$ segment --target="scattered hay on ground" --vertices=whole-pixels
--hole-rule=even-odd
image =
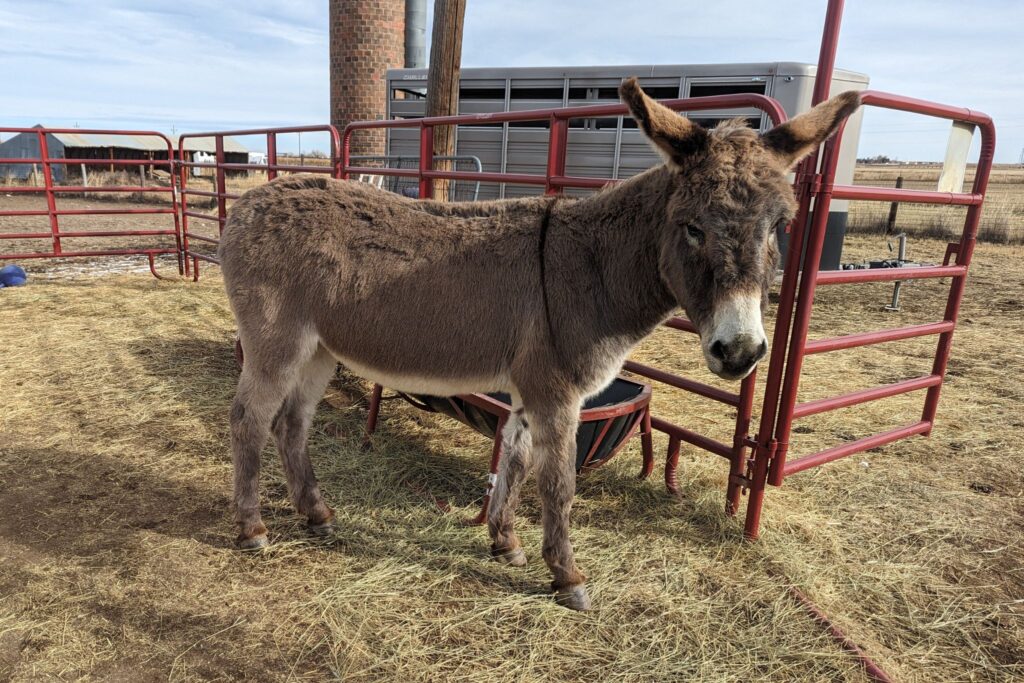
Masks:
[[[519,525],[532,565],[521,571],[488,562],[486,531],[457,523],[477,507],[484,483],[488,442],[453,421],[387,402],[374,452],[360,451],[365,385],[351,378],[339,379],[317,414],[310,451],[341,528],[332,542],[311,541],[290,506],[274,451],[264,453],[264,514],[275,543],[267,552],[247,556],[232,550],[226,416],[236,374],[232,353],[233,321],[214,268],[197,284],[155,281],[147,275],[41,280],[0,294],[0,329],[7,331],[0,361],[0,679],[194,680],[623,681],[862,681],[863,673],[785,594],[790,583],[806,592],[900,681],[1008,681],[1024,675],[1024,553],[1020,534],[1022,479],[1015,455],[1021,430],[1022,248],[981,245],[977,257],[935,433],[798,475],[767,494],[762,541],[740,542],[741,521],[723,516],[725,462],[704,452],[684,451],[679,500],[668,496],[658,480],[636,481],[640,455],[635,442],[610,465],[580,480],[572,533],[582,566],[591,575],[596,611],[582,616],[559,609],[547,595],[548,574],[540,559],[539,500],[527,492]],[[927,372],[933,342],[924,339],[808,360],[803,397],[819,396]],[[883,313],[890,286],[823,289],[815,314],[815,334],[850,332],[886,324],[922,322],[942,313],[940,286],[909,285],[903,314]],[[917,418],[918,394],[800,421],[794,455]],[[658,414],[725,436],[729,413],[692,396],[659,390],[654,401]],[[664,329],[641,347],[636,358],[671,368],[697,368],[700,356],[690,340]],[[848,242],[848,259],[879,255],[881,239],[857,237]],[[940,259],[941,242],[914,241],[913,257]],[[454,504],[454,514],[441,515],[423,490]]]

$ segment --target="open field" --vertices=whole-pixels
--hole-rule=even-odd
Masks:
[[[991,174],[979,229],[979,240],[986,242],[1024,244],[1024,169],[1018,165],[996,165]],[[913,235],[947,238],[956,238],[962,233],[966,212],[966,207],[913,204],[900,204],[894,229]],[[904,180],[903,188],[935,191],[942,165],[860,165],[856,166],[854,184],[894,187],[897,178],[902,176]],[[890,204],[883,202],[856,201],[850,203],[849,228],[851,232],[882,233],[886,228]],[[964,191],[969,191],[974,179],[974,167],[969,165],[966,175]]]
[[[580,479],[572,533],[581,565],[590,576],[596,611],[583,615],[557,608],[547,594],[548,574],[540,558],[539,502],[528,485],[518,527],[532,564],[520,571],[488,561],[486,531],[457,523],[476,508],[484,485],[489,442],[453,421],[389,401],[372,453],[359,450],[367,386],[342,374],[318,410],[309,449],[341,530],[332,541],[312,541],[288,503],[282,472],[271,448],[264,453],[263,512],[275,545],[248,556],[233,550],[226,420],[236,374],[232,352],[233,322],[214,267],[196,284],[105,272],[35,279],[30,286],[0,291],[0,328],[6,331],[0,369],[0,681],[64,680],[639,681],[864,681],[862,671],[786,596],[787,585],[799,586],[899,681],[1009,681],[1024,678],[1024,479],[1017,461],[1024,424],[1020,373],[1024,366],[1024,247],[983,244],[977,251],[935,433],[795,476],[766,495],[763,538],[752,545],[740,541],[741,521],[722,515],[727,466],[715,456],[688,448],[681,459],[681,497],[669,497],[657,477],[638,482],[639,444],[635,441],[607,467]],[[946,287],[932,283],[905,286],[903,313],[885,313],[890,285],[822,289],[814,318],[816,336],[939,319]],[[934,340],[924,339],[814,357],[807,362],[802,397],[811,398],[927,372]],[[917,393],[798,422],[794,455],[916,419],[923,397]],[[730,417],[721,407],[678,392],[655,389],[655,413],[723,437]],[[693,339],[662,329],[637,350],[636,359],[708,379]],[[884,238],[862,235],[847,241],[847,261],[884,255]],[[941,260],[944,242],[915,238],[910,255],[921,260]],[[426,491],[452,504],[453,514],[441,514]],[[665,439],[657,437],[658,462],[663,463]],[[49,265],[27,263],[39,276]]]

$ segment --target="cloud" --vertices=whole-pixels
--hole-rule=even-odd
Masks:
[[[114,0],[96,0],[89,3],[72,2],[0,3],[0,26],[4,26],[0,52],[5,77],[0,105],[0,120],[9,125],[44,124],[188,130],[263,126],[328,121],[328,93],[326,7],[320,2],[287,2],[287,15],[280,14],[282,3],[214,3],[191,1],[142,3]]]
[[[87,3],[68,0],[0,1],[0,65],[3,69],[0,121],[9,125],[53,124],[200,129],[327,122],[329,116],[327,2],[317,0],[210,2],[203,0],[91,0]],[[719,63],[792,61],[816,63],[825,4],[822,0],[789,0],[775,5],[744,0],[695,1],[649,0],[641,5],[610,0],[516,0],[474,0],[468,4],[463,51],[464,66],[526,66]],[[1016,0],[935,0],[860,0],[847,3],[837,62],[841,67],[869,74],[874,88],[970,107],[991,114],[1000,128],[999,161],[1015,161],[1024,145],[1024,73],[1018,32],[1024,24],[1024,4]],[[941,158],[946,139],[942,122],[873,111],[866,120],[860,148],[862,154],[887,154],[906,159]]]

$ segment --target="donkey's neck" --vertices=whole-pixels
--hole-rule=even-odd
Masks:
[[[569,272],[578,288],[575,293],[577,299],[586,298],[581,304],[600,318],[601,332],[608,337],[619,337],[634,343],[651,332],[676,306],[675,300],[663,281],[659,270],[659,243],[667,222],[666,207],[671,188],[671,173],[662,165],[579,201],[556,204],[553,217],[549,267],[552,271],[561,264],[570,265]]]

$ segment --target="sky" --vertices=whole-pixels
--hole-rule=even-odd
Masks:
[[[329,119],[327,0],[88,0],[0,0],[0,126],[37,125],[151,129],[172,132],[326,123]],[[737,1],[648,0],[636,4],[615,0],[467,0],[462,66],[554,66],[798,61],[816,63],[826,0]],[[1024,0],[847,0],[836,66],[870,75],[872,88],[980,110],[993,116],[998,130],[997,163],[1016,163],[1024,152]],[[942,160],[948,125],[941,121],[870,109],[864,121],[858,156],[885,155],[903,160]],[[325,147],[308,135],[303,148]]]

